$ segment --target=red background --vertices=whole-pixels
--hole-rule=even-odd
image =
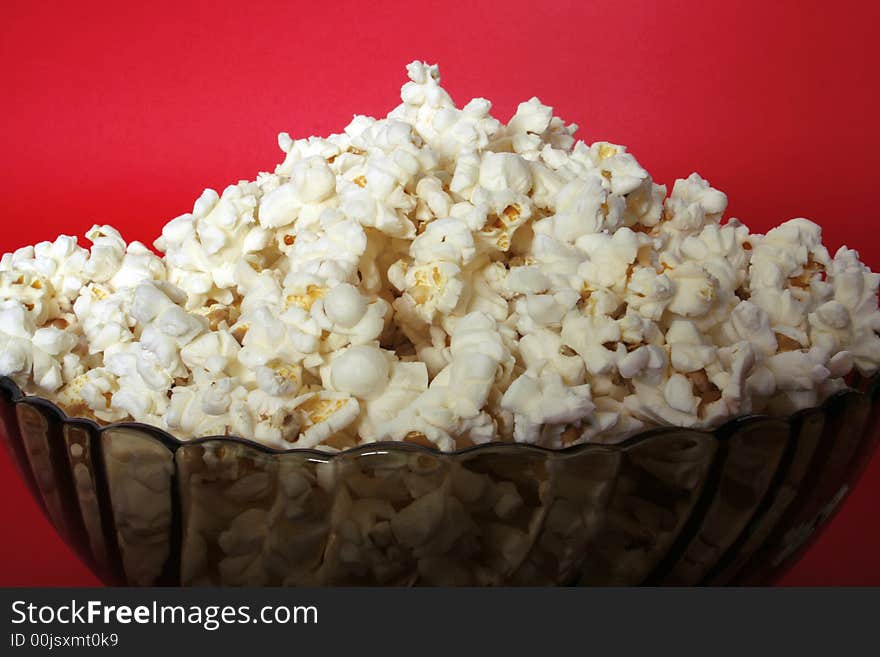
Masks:
[[[495,115],[507,119],[519,102],[535,95],[581,126],[580,138],[625,143],[659,183],[697,171],[730,196],[729,210],[757,230],[802,214],[823,225],[828,247],[854,246],[874,269],[880,269],[880,242],[874,225],[880,152],[876,32],[880,11],[874,2],[692,2],[587,2],[516,0],[483,3],[417,2],[202,3],[168,2],[131,3],[83,1],[51,4],[4,0],[0,9],[0,63],[3,75],[0,170],[3,186],[1,252],[65,233],[82,235],[94,222],[116,225],[127,238],[151,242],[168,219],[187,211],[205,186],[217,188],[274,167],[280,157],[275,135],[283,129],[298,137],[340,131],[355,112],[381,116],[396,105],[406,63],[416,58],[440,63],[445,86],[460,104],[479,94],[493,100]],[[0,495],[5,540],[0,541],[0,585],[86,585],[98,583],[58,539],[24,489],[4,452],[0,459]],[[880,458],[876,459],[819,542],[782,582],[791,585],[880,585],[880,528],[872,503],[880,494]]]

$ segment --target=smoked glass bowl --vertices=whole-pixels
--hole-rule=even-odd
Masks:
[[[588,444],[557,451],[500,442],[447,453],[404,443],[377,443],[333,454],[309,450],[278,451],[233,436],[182,441],[157,428],[130,423],[102,427],[89,420],[69,418],[49,401],[25,396],[10,379],[0,379],[0,434],[30,489],[56,530],[103,581],[116,585],[305,585],[707,585],[771,583],[800,556],[858,479],[880,436],[880,379],[856,378],[822,405],[782,419],[763,416],[740,417],[712,431],[665,428],[647,431],[616,445]]]

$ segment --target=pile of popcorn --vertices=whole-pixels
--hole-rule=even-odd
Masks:
[[[879,279],[846,247],[829,257],[816,224],[796,218],[760,236],[735,219],[722,222],[727,197],[696,174],[676,182],[668,195],[621,145],[575,141],[575,124],[567,125],[535,97],[521,104],[506,126],[490,115],[491,103],[478,97],[459,109],[440,85],[437,67],[413,61],[398,107],[382,120],[357,115],[342,134],[294,140],[284,132],[278,138],[286,159],[271,173],[199,196],[192,211],[170,221],[155,244],[164,258],[106,225],[90,229],[88,251],[68,235],[5,255],[0,262],[0,375],[10,377],[26,392],[53,400],[70,414],[108,423],[133,420],[161,427],[179,438],[231,434],[276,447],[339,449],[380,440],[407,440],[448,450],[496,440],[560,447],[587,441],[615,441],[656,425],[708,428],[745,413],[785,414],[820,403],[853,368],[868,376],[880,365]]]

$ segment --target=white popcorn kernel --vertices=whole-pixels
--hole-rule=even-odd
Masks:
[[[531,133],[535,135],[541,135],[547,131],[550,126],[551,119],[553,118],[553,108],[548,106],[543,105],[537,97],[533,97],[527,101],[519,104],[516,112],[507,125],[508,130],[513,133]]]
[[[866,375],[870,375],[880,369],[880,312],[877,302],[880,285],[880,275],[872,272],[858,260],[858,254],[854,251],[842,247],[835,255],[829,269],[829,278],[832,284],[834,299],[846,309],[850,319],[850,330],[848,334],[837,333],[842,346],[851,354],[855,368]],[[838,317],[836,324],[842,324],[842,317]]]
[[[777,389],[787,391],[810,390],[814,389],[816,384],[823,382],[830,375],[830,371],[823,366],[814,362],[807,353],[800,351],[788,351],[776,354],[766,359],[765,364],[773,374],[776,382]]]
[[[11,339],[4,335],[0,337],[0,376],[6,376],[12,378],[21,384],[25,381],[31,370],[32,366],[32,353],[27,342],[23,340]]]
[[[580,385],[585,382],[586,371],[583,359],[570,347],[566,348],[558,334],[545,329],[523,336],[519,345],[521,355],[527,369],[537,371],[546,366],[557,372],[568,386]]]
[[[460,269],[456,264],[445,262],[430,263],[432,264],[412,266],[407,269],[405,275],[405,288],[408,296],[414,302],[416,311],[427,321],[431,321],[436,313],[449,313],[456,307],[464,287],[463,282],[459,279]]]
[[[690,415],[696,415],[700,400],[693,393],[692,384],[684,375],[676,373],[669,378],[664,388],[664,398],[669,406],[677,410]]]
[[[670,229],[686,232],[698,232],[709,222],[717,223],[725,211],[727,204],[727,198],[725,194],[711,187],[708,182],[695,173],[685,179],[676,180],[671,194],[666,202],[666,214]]]
[[[302,383],[302,370],[301,366],[281,363],[271,363],[267,366],[260,366],[255,370],[256,383],[260,390],[273,397],[282,397],[295,395],[300,390]]]
[[[190,371],[202,370],[213,376],[218,376],[225,373],[230,374],[236,371],[237,357],[241,347],[232,335],[225,331],[212,331],[199,336],[180,350],[180,358]]]
[[[367,419],[360,427],[361,435],[366,439],[373,439],[377,437],[379,426],[392,420],[403,411],[421,394],[428,388],[428,372],[424,363],[393,362],[390,368],[390,374],[387,385],[380,394],[372,396],[366,403]]]
[[[618,348],[626,352],[626,348],[619,344],[621,337],[620,327],[615,321],[608,317],[591,317],[581,316],[575,313],[568,313],[563,320],[561,334],[561,341],[581,356],[589,373],[594,376],[608,374],[621,357]]]
[[[92,242],[90,257],[85,267],[85,272],[92,281],[99,282],[109,281],[119,269],[125,253],[126,245],[119,232],[110,226],[99,226],[95,225],[86,233],[86,237]]]
[[[515,424],[514,436],[517,442],[535,443],[539,441],[541,428],[546,424],[563,424],[575,422],[589,415],[595,408],[591,400],[589,385],[567,387],[557,373],[546,372],[538,377],[526,373],[517,378],[506,391],[501,401],[501,407],[514,412]]]
[[[778,346],[776,336],[771,328],[769,316],[758,306],[748,301],[744,301],[736,306],[731,313],[731,323],[738,338],[749,341],[765,355],[769,355],[775,352]]]
[[[457,160],[453,177],[450,183],[450,191],[462,198],[470,198],[474,188],[478,183],[480,174],[481,160],[479,155],[475,152],[461,153]]]
[[[380,396],[389,380],[389,370],[388,361],[380,348],[364,345],[360,345],[349,348],[334,358],[331,364],[331,372],[330,379],[334,389],[341,391],[362,399],[368,399]]]
[[[490,191],[503,192],[511,191],[516,194],[527,194],[532,184],[530,168],[522,158],[512,153],[499,153],[485,152],[480,163],[478,182],[484,188]]]
[[[293,184],[289,183],[280,186],[265,196],[260,204],[258,217],[261,226],[268,228],[278,228],[292,223],[296,218],[302,203]]]
[[[707,315],[718,297],[717,288],[717,280],[699,264],[692,262],[686,262],[671,271],[668,275],[674,286],[675,292],[668,306],[669,311],[681,316],[691,318],[699,318]]]
[[[536,222],[534,227],[535,231],[549,235],[562,242],[574,243],[580,236],[600,232],[605,228],[613,229],[618,227],[622,217],[609,203],[607,192],[603,187],[599,176],[592,175],[584,178],[576,178],[570,181],[560,189],[553,200],[552,205],[556,209],[556,214]],[[623,210],[621,204],[616,210]]]
[[[330,289],[323,301],[323,309],[329,319],[335,324],[350,328],[357,324],[363,317],[367,309],[367,301],[354,286],[347,283],[342,283]]]
[[[70,351],[77,345],[78,341],[75,335],[51,326],[36,330],[33,335],[33,343],[35,347],[52,356],[57,356]]]
[[[635,310],[646,319],[656,321],[660,320],[674,295],[674,286],[670,278],[664,274],[657,274],[653,268],[636,266],[631,273],[624,298],[630,308]]]
[[[450,196],[444,191],[440,180],[433,176],[425,176],[418,181],[416,188],[416,196],[423,200],[435,218],[442,218],[451,216],[452,200]]]
[[[117,271],[109,281],[110,288],[117,289],[136,287],[140,282],[148,280],[164,280],[166,275],[165,263],[142,244],[138,242],[132,242],[128,247]]]
[[[439,261],[451,262],[461,266],[469,263],[474,257],[476,253],[473,236],[465,223],[459,220],[450,218],[436,220],[427,225],[425,232],[415,238],[411,245],[411,252],[417,263],[429,263]]]
[[[623,226],[611,235],[606,233],[586,234],[577,239],[576,246],[588,256],[577,271],[587,284],[594,287],[603,287],[622,292],[628,281],[628,269],[637,256],[642,236]]]
[[[294,167],[291,178],[291,184],[299,199],[306,203],[316,203],[325,200],[335,191],[336,177],[327,165],[325,160],[320,157],[311,157],[297,163]]]
[[[540,294],[547,291],[550,287],[551,283],[547,275],[542,272],[540,266],[523,266],[519,267],[512,267],[504,283],[508,291],[515,294]]]

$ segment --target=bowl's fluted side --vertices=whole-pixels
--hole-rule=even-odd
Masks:
[[[450,454],[403,443],[377,443],[333,455],[307,450],[276,451],[241,439],[224,437],[182,442],[156,428],[131,423],[104,427],[87,420],[69,419],[49,401],[24,396],[11,380],[0,379],[0,434],[26,482],[57,531],[107,583],[142,585],[511,585],[749,584],[770,582],[795,561],[852,486],[877,444],[880,409],[878,380],[860,380],[822,405],[787,418],[750,417],[732,421],[712,432],[671,428],[648,431],[617,445],[590,444],[558,451],[507,443],[490,444]]]

